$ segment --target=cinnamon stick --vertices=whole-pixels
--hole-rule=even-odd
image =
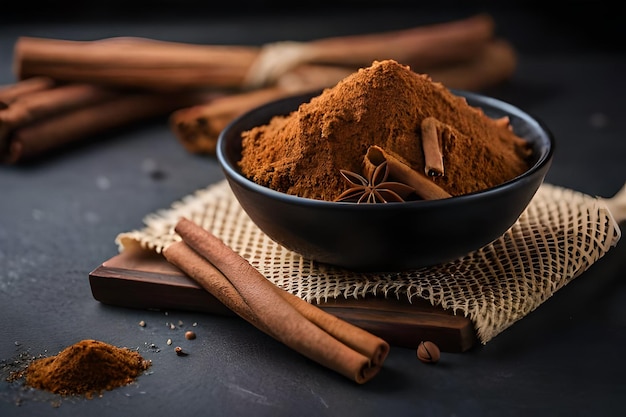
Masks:
[[[70,84],[51,88],[42,89],[26,93],[14,98],[6,108],[0,110],[0,144],[6,143],[8,137],[12,131],[19,128],[55,115],[81,108],[88,105],[106,100],[113,97],[118,93],[95,86],[86,84]]]
[[[422,143],[425,165],[424,171],[427,176],[440,176],[444,175],[444,169],[443,158],[441,150],[441,145],[439,139],[438,127],[439,123],[434,117],[428,117],[423,119],[421,125]]]
[[[76,41],[29,37],[19,37],[14,47],[14,71],[17,77],[21,79],[36,75],[45,75],[58,80],[143,88],[158,91],[167,91],[215,87],[240,87],[249,69],[258,54],[260,47],[246,46],[197,45],[185,43],[162,41],[136,37],[119,37],[93,41]]]
[[[170,115],[169,120],[170,128],[184,148],[190,153],[211,155],[215,154],[219,134],[233,119],[249,110],[273,100],[287,96],[290,92],[281,88],[273,87],[261,89],[218,97],[205,103],[177,110]]]
[[[160,91],[215,88],[256,88],[275,85],[283,75],[300,66],[308,64],[329,64],[335,66],[348,66],[353,70],[370,65],[375,60],[392,59],[410,66],[420,73],[423,69],[471,59],[493,35],[494,25],[491,16],[483,14],[455,21],[381,33],[326,38],[307,42],[277,42],[260,47],[223,45],[197,45],[129,37],[112,38],[94,41],[73,41],[20,36],[14,47],[14,71],[18,78],[43,75],[66,81],[137,87]]]
[[[201,100],[205,100],[202,95],[194,94],[119,93],[106,99],[79,108],[53,115],[17,128],[9,133],[5,145],[0,150],[0,162],[13,164],[40,157],[51,151],[64,147],[70,144],[86,140],[94,136],[125,125],[154,117],[168,115],[174,110],[196,104]]]
[[[392,59],[409,66],[419,73],[426,68],[453,63],[472,58],[494,35],[494,22],[492,17],[487,14],[480,14],[448,22],[425,25],[407,29],[379,33],[328,38],[309,42],[306,47],[310,62],[359,67],[369,65],[375,60]]]
[[[55,83],[54,80],[48,77],[34,77],[32,78],[27,78],[11,84],[0,86],[0,106],[5,108],[17,98],[34,92],[48,89],[53,87]]]
[[[399,181],[414,188],[417,195],[426,200],[442,199],[452,197],[449,193],[440,187],[425,175],[413,169],[399,158],[391,154],[378,146],[369,147],[364,160],[366,173],[370,171],[385,161],[388,163],[389,175]]]
[[[275,286],[243,258],[223,243],[219,238],[187,219],[182,218],[174,228],[183,240],[167,247],[163,252],[167,260],[181,269],[236,313],[259,329],[307,357],[361,384],[371,380],[379,371],[389,351],[389,346],[387,342],[322,310]]]

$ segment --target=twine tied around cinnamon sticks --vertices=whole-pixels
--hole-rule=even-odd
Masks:
[[[255,107],[282,97],[330,87],[356,70],[371,65],[374,60],[393,59],[453,89],[475,91],[498,83],[510,77],[516,66],[515,51],[506,40],[495,38],[493,19],[489,15],[482,14],[452,21],[381,33],[333,37],[302,42],[280,41],[258,46],[232,45],[200,45],[133,37],[120,37],[91,41],[76,41],[30,37],[20,37],[14,47],[14,70],[19,84],[40,76],[53,80],[57,86],[76,83],[97,86],[101,89],[112,89],[120,100],[131,94],[150,93],[149,97],[120,106],[110,105],[105,112],[94,111],[78,118],[75,102],[70,96],[50,97],[51,110],[56,111],[55,124],[44,129],[30,131],[28,140],[18,140],[13,122],[7,123],[0,153],[0,161],[14,163],[40,156],[67,144],[85,139],[112,127],[122,126],[152,116],[168,115],[171,129],[187,152],[214,155],[219,132],[234,118]],[[169,106],[162,104],[170,102],[172,93],[177,93],[178,101]],[[40,115],[28,123],[33,125],[45,117]],[[151,101],[162,103],[156,110]],[[136,107],[146,107],[152,111],[140,111]],[[0,114],[0,126],[6,123]],[[21,150],[9,152],[11,146]]]
[[[280,288],[268,280],[246,260],[211,233],[186,218],[181,218],[174,228],[181,238],[164,249],[163,254],[168,261],[179,268],[234,312],[260,330],[312,360],[361,384],[369,381],[379,372],[389,352],[389,344],[375,335],[340,319]]]

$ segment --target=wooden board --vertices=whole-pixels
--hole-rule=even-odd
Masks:
[[[162,256],[150,251],[126,251],[104,262],[88,275],[93,297],[104,304],[142,309],[195,311],[205,313],[227,315],[234,314],[215,298],[177,268],[166,261]],[[429,340],[435,343],[445,352],[465,352],[476,343],[476,335],[471,321],[467,318],[455,315],[420,299],[411,303],[401,300],[372,297],[359,299],[336,299],[321,303],[319,307],[336,316],[365,329],[387,340],[391,345],[414,348],[423,340]]]

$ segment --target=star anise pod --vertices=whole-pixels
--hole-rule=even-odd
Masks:
[[[407,196],[414,192],[413,188],[405,184],[399,182],[387,181],[388,173],[387,161],[384,161],[373,170],[369,179],[367,179],[361,175],[341,168],[340,173],[349,184],[350,188],[341,193],[334,201],[339,202],[374,203],[403,202]]]

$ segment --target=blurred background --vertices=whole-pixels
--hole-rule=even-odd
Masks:
[[[325,0],[286,3],[272,0],[209,1],[189,0],[109,0],[105,2],[79,2],[63,0],[34,3],[12,0],[3,2],[0,13],[0,78],[0,85],[16,81],[12,64],[14,42],[21,36],[82,40],[96,40],[109,37],[134,36],[196,44],[227,45],[237,44],[258,45],[284,40],[304,41],[336,36],[381,32],[451,21],[483,12],[494,17],[496,36],[508,40],[518,53],[516,72],[510,81],[481,92],[516,105],[541,117],[561,140],[572,137],[593,138],[580,143],[582,147],[560,146],[549,180],[557,184],[574,187],[584,192],[612,195],[623,183],[621,172],[610,183],[601,175],[589,175],[584,185],[571,179],[583,166],[591,172],[602,173],[606,154],[620,154],[624,121],[622,103],[624,94],[623,70],[626,66],[624,23],[626,5],[602,0],[571,0],[564,2],[525,0],[446,0],[428,1],[390,0],[385,1]]]
[[[624,21],[626,8],[623,2],[611,2],[604,0],[572,0],[561,2],[529,0],[473,0],[469,1],[455,0],[419,1],[405,0],[369,1],[347,0],[319,0],[311,2],[259,0],[222,1],[190,0],[109,0],[105,2],[78,2],[70,0],[48,1],[34,3],[12,0],[3,2],[0,18],[0,25],[11,25],[53,22],[101,22],[113,20],[166,22],[173,19],[188,19],[190,23],[201,21],[210,22],[242,15],[249,19],[252,29],[259,18],[265,19],[267,23],[265,27],[274,31],[294,33],[292,24],[298,21],[298,17],[317,15],[326,21],[320,32],[328,33],[330,27],[335,34],[355,33],[349,25],[342,26],[343,21],[352,19],[356,14],[370,24],[373,31],[387,28],[410,27],[435,21],[439,15],[442,20],[484,11],[494,14],[504,23],[497,28],[505,38],[509,30],[519,31],[515,17],[518,12],[534,16],[538,20],[538,25],[523,28],[529,41],[518,40],[517,47],[523,49],[527,44],[537,48],[536,38],[545,38],[552,41],[541,45],[547,50],[552,50],[554,39],[558,41],[559,37],[574,38],[576,45],[592,48],[625,50]],[[259,42],[263,42],[264,34],[259,32]],[[541,32],[534,31],[536,27],[542,27]],[[365,30],[368,25],[362,25],[360,29]],[[398,11],[405,11],[400,18]],[[311,34],[310,29],[303,32]]]

